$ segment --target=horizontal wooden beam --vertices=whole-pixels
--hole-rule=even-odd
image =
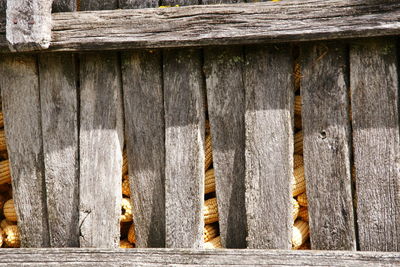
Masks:
[[[231,45],[276,42],[287,42],[350,38],[392,35],[400,34],[400,2],[392,0],[379,1],[369,0],[299,0],[287,1],[277,2],[194,6],[167,8],[156,8],[129,10],[120,10],[54,13],[52,17],[53,21],[52,37],[49,51],[75,51],[152,48],[222,45]],[[4,38],[0,38],[0,50],[8,51]]]
[[[23,264],[26,266],[45,266],[54,265],[61,266],[73,264],[75,266],[119,266],[123,265],[142,266],[164,266],[175,265],[184,266],[188,265],[193,266],[220,266],[224,265],[257,266],[379,266],[396,266],[400,264],[400,253],[378,252],[325,251],[309,251],[275,250],[231,249],[207,250],[174,249],[84,249],[62,248],[58,249],[6,249],[0,250],[0,266],[19,266]]]

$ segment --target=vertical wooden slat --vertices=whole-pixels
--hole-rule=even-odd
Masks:
[[[245,173],[245,140],[244,121],[245,105],[244,94],[245,96],[242,74],[244,60],[241,47],[234,48],[210,48],[205,50],[204,67],[206,76],[208,108],[211,126],[211,130],[213,149],[213,163],[216,180],[216,189],[218,204],[220,233],[222,245],[228,248],[246,248],[246,223],[244,179]]]
[[[293,171],[293,130],[291,117],[293,96],[292,65],[290,47],[275,45],[263,47],[248,47],[246,51],[245,73],[246,107],[245,123],[246,131],[246,206],[248,229],[248,235],[247,239],[249,248],[291,249],[291,233],[293,223],[291,201],[292,195],[291,186]]]
[[[2,99],[8,152],[10,157],[13,191],[13,196],[19,221],[19,226],[21,234],[21,245],[24,247],[45,247],[49,246],[49,237],[46,206],[44,180],[44,170],[40,103],[39,82],[37,70],[37,62],[35,56],[10,56],[3,56],[0,62],[0,84],[2,92]]]
[[[395,40],[391,39],[381,39],[353,43],[350,50],[351,88],[354,155],[357,197],[357,209],[359,240],[360,250],[387,251],[400,251],[400,168],[399,103],[398,58]]]
[[[162,56],[161,51],[142,51],[140,52],[126,52],[121,55],[125,110],[125,123],[126,141],[130,174],[131,197],[133,204],[133,213],[136,237],[135,247],[165,247],[165,142],[164,109],[162,82]],[[120,1],[120,8],[131,8],[158,7],[158,1],[142,1]]]
[[[165,150],[166,220],[166,247],[201,248],[203,244],[203,230],[204,224],[202,212],[202,208],[204,201],[204,114],[203,83],[201,69],[200,50],[169,50],[164,52],[164,87],[165,121],[166,134],[165,139]]]
[[[342,44],[321,42],[321,43],[302,46],[302,77],[301,84],[303,99],[302,117],[304,141],[304,160],[307,189],[311,243],[312,249],[341,250],[356,250],[356,245],[351,184],[351,168],[350,164],[351,144],[351,135],[349,113],[349,89],[347,54],[346,46]]]

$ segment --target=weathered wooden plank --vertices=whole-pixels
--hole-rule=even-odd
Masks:
[[[79,179],[78,140],[78,110],[76,82],[75,59],[73,55],[59,54],[41,54],[39,58],[41,112],[42,123],[46,194],[49,220],[48,218],[50,237],[50,246],[55,247],[71,247],[79,246],[79,232],[78,217],[79,195]]]
[[[119,219],[121,211],[121,187],[122,165],[123,130],[122,119],[120,71],[117,64],[118,60],[115,54],[105,54],[86,54],[81,56],[81,66],[80,77],[81,81],[80,110],[80,228],[80,242],[81,247],[117,247],[119,243],[120,228]]]
[[[37,69],[37,62],[35,56],[14,56],[11,55],[2,57],[0,64],[0,84],[8,151],[12,176],[13,196],[19,221],[21,236],[21,245],[24,247],[45,247],[49,246],[49,238],[46,201],[45,197],[46,195],[44,184],[44,170],[40,102],[39,81]]]
[[[204,224],[202,210],[204,199],[204,105],[202,70],[199,50],[169,50],[164,52],[164,90],[165,124],[166,133],[165,138],[165,168],[166,212],[166,247],[201,248],[203,244],[203,230]]]
[[[389,39],[381,39],[353,43],[350,50],[350,68],[352,116],[355,171],[357,194],[357,209],[359,244],[361,250],[386,251],[400,251],[400,222],[398,218],[400,211],[400,174],[399,163],[400,155],[399,110],[398,57],[395,40]]]
[[[51,37],[52,18],[51,14],[52,0],[7,0],[6,36],[10,49],[14,51],[18,51],[47,49],[50,45]]]
[[[351,135],[349,115],[350,106],[349,101],[349,86],[347,56],[346,46],[340,43],[324,43],[302,45],[302,59],[301,63],[302,69],[301,91],[303,103],[302,108],[302,116],[304,140],[304,160],[307,189],[311,243],[313,249],[340,250],[356,250],[355,229],[351,183],[351,168],[350,164],[351,144]]]
[[[245,119],[246,137],[246,176],[245,180],[246,192],[246,208],[248,228],[248,235],[247,240],[249,248],[291,249],[291,234],[293,222],[291,201],[292,195],[291,187],[293,172],[293,129],[291,116],[293,112],[293,92],[291,50],[289,46],[247,47],[244,76],[246,107]]]
[[[133,201],[133,211],[136,233],[136,247],[165,247],[165,192],[164,188],[165,182],[165,144],[164,109],[162,83],[162,61],[160,52],[143,51],[139,52],[122,54],[122,72],[124,93],[126,133],[126,141],[130,173],[131,197]]]
[[[246,235],[245,188],[244,182],[245,172],[245,136],[244,121],[245,107],[243,77],[243,66],[244,60],[241,46],[234,48],[211,48],[205,50],[204,65],[204,69],[206,77],[208,108],[212,132],[213,156],[213,163],[216,180],[216,190],[218,202],[219,221],[221,240],[224,247],[231,248],[246,248]]]
[[[119,266],[123,265],[140,266],[235,266],[330,266],[347,266],[352,267],[365,266],[369,267],[382,266],[398,266],[400,263],[400,253],[380,252],[325,251],[268,250],[241,249],[207,250],[177,249],[137,249],[125,250],[119,249],[115,250],[95,249],[67,249],[4,249],[0,250],[0,266],[39,266]]]
[[[290,1],[204,6],[195,6],[175,8],[128,10],[99,11],[70,13],[53,13],[53,22],[52,41],[49,50],[66,51],[148,48],[219,45],[246,44],[252,43],[305,41],[357,37],[395,35],[400,33],[400,3],[396,1],[388,1],[384,3],[373,1],[355,0],[350,3],[346,0],[296,0]],[[0,41],[1,51],[8,51],[5,43]]]

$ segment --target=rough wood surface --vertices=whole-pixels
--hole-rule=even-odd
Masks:
[[[165,140],[165,159],[166,221],[166,246],[181,248],[201,248],[203,244],[203,232],[204,224],[202,210],[204,198],[204,104],[202,70],[199,50],[192,50],[182,49],[164,51],[164,90],[165,124],[166,133]]]
[[[20,227],[21,237],[21,245],[24,247],[45,247],[49,246],[49,238],[46,201],[46,195],[44,181],[44,169],[42,135],[40,103],[39,81],[37,69],[37,62],[35,56],[15,56],[9,55],[2,58],[0,62],[0,85],[2,96],[2,102],[8,152],[9,155],[13,189],[13,196]]]
[[[349,86],[347,56],[347,50],[344,44],[322,42],[317,44],[303,45],[301,66],[302,70],[301,89],[303,103],[302,108],[302,115],[304,142],[304,154],[305,174],[307,185],[307,191],[311,240],[312,249],[325,250],[356,250],[355,229],[351,183],[351,168],[350,164],[351,150],[351,132],[349,116]]]
[[[79,246],[78,207],[79,205],[79,177],[78,138],[78,103],[76,83],[75,57],[71,54],[42,54],[39,58],[40,92],[42,126],[45,174],[45,181],[48,211],[48,219],[50,235],[50,246],[55,247],[74,247]]]
[[[350,3],[346,0],[296,0],[290,1],[238,4],[193,6],[176,8],[101,11],[66,13],[53,13],[53,20],[52,41],[49,50],[67,50],[71,51],[90,50],[148,48],[242,44],[273,42],[284,42],[318,40],[341,38],[395,35],[400,33],[400,2],[388,0],[384,3],[377,1],[354,0]],[[0,41],[2,51],[8,51],[7,47],[1,45],[6,43]]]
[[[359,242],[360,250],[389,251],[400,251],[400,223],[399,219],[400,209],[400,171],[399,164],[400,156],[399,109],[398,54],[395,40],[389,39],[371,40],[367,42],[354,42],[350,51],[350,71],[351,88],[354,155],[357,196],[357,207]]]
[[[102,54],[89,54],[81,55],[81,63],[80,80],[81,84],[80,107],[80,225],[80,247],[118,247],[119,243],[120,227],[119,218],[121,211],[121,189],[123,137],[121,86],[120,73],[116,53]]]
[[[50,44],[51,38],[52,18],[51,14],[52,0],[7,0],[6,36],[8,42],[11,50],[19,51],[47,49]]]
[[[127,147],[130,174],[131,196],[133,203],[133,211],[136,233],[136,247],[165,247],[165,241],[165,156],[165,142],[164,109],[162,83],[162,61],[160,52],[142,51],[143,52],[122,53],[122,71],[124,95],[126,143]]]
[[[243,76],[243,66],[244,60],[241,46],[234,48],[210,48],[205,50],[204,65],[207,89],[208,110],[210,119],[213,150],[213,163],[216,180],[216,190],[218,202],[220,234],[223,246],[229,248],[246,248],[246,229],[245,194],[244,178],[245,174],[245,139],[244,118],[245,108]]]
[[[12,267],[17,266],[55,266],[152,266],[228,266],[328,266],[336,267],[341,266],[355,267],[364,266],[368,267],[383,266],[396,266],[400,265],[400,254],[387,252],[362,252],[340,251],[309,251],[275,250],[234,249],[212,250],[168,249],[135,249],[125,250],[121,249],[115,250],[93,249],[2,249],[0,252],[0,266]]]
[[[291,236],[293,221],[291,200],[292,196],[291,188],[293,172],[293,129],[291,117],[293,113],[293,91],[291,51],[289,46],[279,45],[261,47],[247,47],[244,77],[246,106],[245,122],[246,132],[246,146],[245,150],[246,162],[246,208],[248,228],[248,235],[247,240],[249,248],[291,249]]]

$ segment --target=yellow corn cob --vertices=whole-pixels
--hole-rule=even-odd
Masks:
[[[129,242],[130,241],[123,239],[125,240],[120,240],[120,248],[134,248],[134,245]]]
[[[302,155],[303,153],[303,133],[301,130],[294,135],[294,154],[298,154]]]
[[[205,131],[206,135],[209,135],[211,131],[210,128],[210,124],[209,120],[206,120],[205,123]]]
[[[4,238],[4,234],[5,235],[2,229],[0,229],[0,247],[2,247]]]
[[[216,225],[214,224],[206,224],[204,228],[204,232],[203,236],[204,238],[204,242],[207,242],[211,240],[216,237],[218,233],[218,229]]]
[[[294,169],[295,169],[304,165],[303,160],[303,156],[296,154],[294,156],[294,167],[293,165]]]
[[[123,159],[122,170],[122,174],[124,177],[127,173],[128,175],[128,167],[127,152],[125,149],[123,152]]]
[[[210,224],[215,222],[218,221],[218,213],[217,200],[216,198],[212,198],[207,200],[206,200],[204,204],[203,211],[205,224]]]
[[[11,176],[9,166],[9,160],[5,160],[0,162],[0,184],[11,183]]]
[[[16,213],[13,199],[9,199],[4,205],[3,209],[4,215],[8,221],[12,221],[15,222],[17,221],[17,217]]]
[[[297,201],[295,200],[297,199],[292,198],[293,210],[292,209],[293,221],[294,219],[295,221],[298,216],[300,206],[299,205]]]
[[[307,207],[308,206],[308,202],[306,192],[303,193],[297,196],[297,200],[299,204],[299,205]]]
[[[304,167],[303,166],[296,168],[294,171],[293,179],[292,181],[293,185],[292,189],[293,195],[294,197],[306,191],[306,185],[304,173]]]
[[[0,130],[0,151],[5,151],[7,150],[6,143],[6,139],[4,130]]]
[[[299,90],[300,89],[301,79],[301,69],[300,64],[296,62],[294,66],[294,84],[295,92]]]
[[[10,225],[14,225],[16,223],[12,222],[11,222],[5,219],[4,219],[0,222],[0,226],[3,230],[4,229],[8,226]]]
[[[215,192],[215,178],[214,169],[209,169],[205,174],[205,194],[212,193],[210,192]]]
[[[129,229],[128,234],[128,241],[133,244],[136,242],[135,233],[135,231],[134,224],[132,224]]]
[[[130,188],[129,179],[124,179],[122,183],[122,194],[128,196],[130,196]]]
[[[212,150],[212,145],[211,136],[210,134],[206,136],[205,141],[205,170],[208,170],[212,163],[213,159]]]
[[[295,249],[299,248],[308,238],[309,236],[309,227],[308,223],[301,220],[296,220],[296,221],[293,226],[292,243],[292,248]]]
[[[132,221],[133,216],[132,215],[132,206],[129,198],[123,198],[122,201],[121,205],[122,209],[122,213],[120,217],[120,221],[123,222],[128,222]]]
[[[4,121],[3,112],[0,112],[0,128],[3,128],[4,126]]]
[[[310,240],[308,239],[305,243],[298,248],[298,250],[310,250],[311,248]]]
[[[294,118],[294,127],[299,130],[303,129],[302,128],[302,117],[298,115],[295,115]]]
[[[306,207],[300,207],[298,216],[304,221],[307,222],[309,221],[308,212],[308,208]]]
[[[296,115],[300,115],[301,117],[301,111],[302,105],[301,100],[302,102],[301,96],[295,96],[294,103],[294,114]]]
[[[129,179],[129,175],[123,175],[123,180]]]
[[[218,236],[213,239],[209,241],[204,244],[204,248],[207,249],[222,248],[221,239],[220,241],[220,236]]]
[[[4,241],[7,247],[16,248],[20,247],[20,234],[17,225],[9,225],[4,229],[5,237]]]

